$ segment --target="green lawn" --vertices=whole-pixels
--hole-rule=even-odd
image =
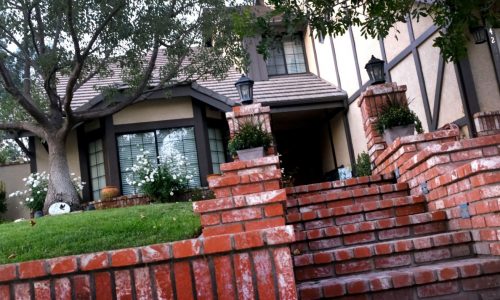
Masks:
[[[32,226],[29,220],[17,223],[8,223],[0,224],[0,264],[77,254],[124,248],[192,238],[198,235],[200,231],[200,224],[199,217],[192,212],[192,203],[188,202],[172,204],[158,204],[87,212],[40,218],[35,220],[36,224]]]

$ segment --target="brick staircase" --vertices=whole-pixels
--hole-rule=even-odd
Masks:
[[[500,136],[454,141],[452,132],[448,131],[403,138],[380,154],[378,161],[383,168],[376,169],[383,174],[340,181],[288,188],[286,223],[294,226],[296,239],[291,248],[294,258],[294,268],[299,298],[307,299],[500,299],[500,258],[500,213],[500,161],[499,152]],[[401,171],[398,178],[381,172],[391,169]],[[425,183],[429,193],[422,193],[421,184]]]

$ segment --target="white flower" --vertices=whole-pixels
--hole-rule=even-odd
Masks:
[[[170,193],[170,196],[173,196],[174,194],[174,192],[172,190]]]

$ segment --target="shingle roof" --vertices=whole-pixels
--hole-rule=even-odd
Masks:
[[[339,89],[333,85],[311,73],[300,74],[273,76],[266,81],[257,81],[254,85],[254,101],[264,103],[271,106],[277,106],[314,103],[320,102],[343,101],[347,97],[345,92]],[[201,80],[191,83],[191,88],[226,104],[232,105],[239,100],[238,96],[234,83],[239,79],[240,74],[232,67],[224,80],[209,79]],[[113,71],[111,77],[101,78],[95,77],[88,82],[75,92],[72,104],[73,109],[86,109],[91,105],[83,105],[100,95],[98,88],[113,85],[123,85],[121,78],[121,69],[115,66],[110,69]],[[67,78],[61,78],[58,85],[62,88],[67,83]],[[157,63],[159,65],[164,64],[165,60],[164,56],[159,56]],[[154,77],[158,78],[156,73]]]

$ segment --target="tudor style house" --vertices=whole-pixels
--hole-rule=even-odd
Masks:
[[[432,47],[432,39],[440,33],[430,20],[420,18],[419,22],[412,20],[395,26],[399,32],[394,39],[395,31],[383,40],[363,39],[355,26],[342,37],[318,37],[305,26],[296,30],[296,34],[277,40],[266,61],[256,50],[259,36],[245,41],[251,60],[248,76],[254,80],[254,101],[270,106],[272,129],[283,168],[294,176],[296,185],[336,178],[339,166],[352,166],[358,153],[367,150],[360,109],[356,106],[359,95],[369,84],[368,77],[362,68],[372,55],[386,60],[386,80],[407,85],[411,108],[418,114],[426,131],[433,131],[452,121],[460,126],[464,135],[475,135],[473,113],[500,110],[500,52],[498,46],[499,29],[488,28],[488,40],[481,44],[475,44],[471,37],[468,57],[457,64],[443,62],[437,48]],[[68,139],[68,157],[71,171],[80,175],[87,183],[83,195],[84,201],[97,200],[101,188],[107,185],[118,185],[124,195],[137,192],[125,181],[135,156],[144,148],[153,158],[168,150],[184,155],[189,161],[194,178],[191,185],[206,186],[206,175],[219,172],[219,164],[229,160],[226,149],[228,133],[224,116],[239,100],[234,84],[241,75],[233,68],[222,81],[207,80],[177,85],[168,94],[159,92],[113,115],[78,126]],[[97,84],[120,84],[120,78],[107,78],[89,82],[75,94],[74,108],[80,110],[104,104],[102,96],[92,87]],[[31,171],[47,170],[47,151],[39,140],[32,139],[30,145],[36,154],[31,163]],[[269,9],[258,3],[254,10],[258,13]]]

